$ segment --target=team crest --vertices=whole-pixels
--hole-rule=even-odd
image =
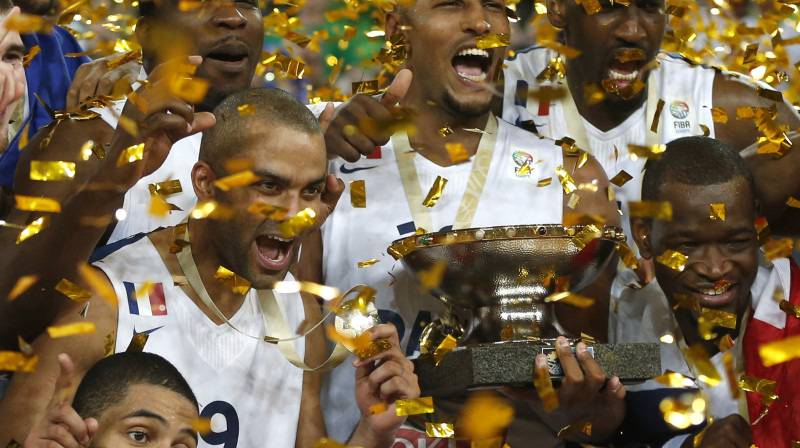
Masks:
[[[672,117],[672,132],[677,136],[690,133],[692,129],[692,125],[690,119],[690,107],[686,102],[679,100],[675,100],[669,103],[669,110]]]
[[[515,150],[512,154],[512,159],[514,163],[513,172],[514,177],[519,178],[530,178],[534,168],[534,156],[525,151]]]

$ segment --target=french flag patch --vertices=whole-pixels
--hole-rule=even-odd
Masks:
[[[152,283],[136,284],[129,282],[123,282],[126,292],[130,314],[145,316],[154,316],[167,315],[167,310],[164,295],[162,283]]]

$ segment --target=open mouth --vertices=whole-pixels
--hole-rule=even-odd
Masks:
[[[707,286],[691,288],[690,289],[697,298],[701,306],[711,308],[718,308],[727,305],[733,300],[736,293],[736,285],[726,280],[721,280],[711,286]]]
[[[225,67],[233,68],[244,67],[249,57],[248,49],[247,45],[240,41],[236,40],[233,41],[229,40],[228,41],[218,45],[211,49],[206,56],[205,59],[213,62],[217,65]]]
[[[269,269],[281,269],[288,264],[294,240],[281,237],[277,235],[268,234],[257,236],[255,240],[259,257],[263,265]]]
[[[632,84],[637,79],[641,79],[642,71],[642,61],[635,61],[621,62],[615,57],[608,63],[606,72],[605,79],[617,85],[618,90],[622,90]]]
[[[481,83],[486,81],[491,67],[491,53],[484,49],[473,48],[465,48],[457,52],[452,61],[453,68],[457,75],[469,81]]]

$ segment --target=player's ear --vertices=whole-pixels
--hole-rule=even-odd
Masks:
[[[216,191],[215,187],[213,183],[217,178],[214,172],[208,163],[204,161],[198,161],[194,166],[192,170],[192,184],[196,195],[200,201],[214,199]]]
[[[632,236],[635,243],[639,249],[640,256],[645,259],[652,259],[652,242],[650,237],[651,229],[651,220],[638,217],[632,217],[630,220],[631,227],[633,235]]]
[[[566,4],[568,0],[546,0],[547,14],[549,20],[552,25],[557,28],[565,28],[566,22]]]

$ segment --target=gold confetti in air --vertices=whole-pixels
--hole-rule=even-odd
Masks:
[[[237,107],[238,114],[243,117],[245,116],[249,116],[255,114],[256,110],[256,106],[251,104],[244,104]]]
[[[364,360],[383,352],[392,348],[392,346],[388,339],[384,338],[380,338],[372,341],[370,337],[370,333],[366,331],[356,336],[346,335],[337,331],[334,327],[329,325],[326,328],[328,339],[334,342],[339,343],[356,355],[359,359]]]
[[[646,57],[643,51],[639,49],[631,49],[629,50],[624,50],[616,54],[615,58],[622,63],[625,63],[631,61],[645,60]]]
[[[130,342],[125,351],[127,353],[137,353],[143,351],[147,341],[149,337],[149,333],[135,333],[132,337]]]
[[[763,395],[762,400],[761,400],[765,405],[769,405],[779,398],[776,394],[777,383],[771,380],[759,378],[743,374],[740,378],[738,384],[739,389],[749,392],[757,393]]]
[[[566,291],[564,292],[556,293],[549,296],[544,301],[548,303],[554,302],[565,303],[580,308],[586,308],[594,304],[595,300],[591,298],[574,293]]]
[[[280,207],[276,207],[260,201],[254,201],[247,209],[248,212],[262,216],[267,219],[278,221],[281,221],[285,219],[288,213],[287,209]]]
[[[453,438],[455,435],[454,425],[451,423],[437,423],[425,422],[426,429],[426,433],[428,437],[435,438]]]
[[[369,414],[371,415],[375,415],[380,414],[388,410],[388,405],[385,403],[380,403],[370,406],[369,410]]]
[[[40,45],[34,45],[25,55],[22,62],[23,64],[23,68],[28,68],[33,58],[38,55],[41,51]],[[20,148],[24,148],[24,145],[20,144]],[[26,127],[27,130],[27,124]]]
[[[38,356],[34,355],[28,355],[22,352],[6,351],[0,351],[0,370],[19,372],[35,372],[38,361]]]
[[[178,193],[183,192],[180,180],[169,180],[171,181],[166,181],[152,184],[148,184],[148,188],[150,192],[151,196],[167,196]]]
[[[104,357],[110,356],[115,353],[116,337],[116,331],[112,331],[104,337]]]
[[[786,201],[785,203],[790,207],[795,208],[800,208],[800,200],[794,198],[790,196],[789,196]]]
[[[563,225],[567,227],[591,225],[597,226],[605,224],[606,219],[599,215],[575,213],[564,213],[563,220]]]
[[[117,161],[117,168],[127,163],[132,163],[139,160],[143,160],[144,150],[145,143],[141,143],[139,144],[130,146],[124,149],[121,153]]]
[[[767,367],[778,364],[800,357],[800,336],[794,336],[782,340],[763,344],[759,348],[759,354],[763,363]]]
[[[597,226],[593,224],[587,225],[577,233],[575,235],[571,240],[578,248],[580,250],[584,249],[588,245],[594,240],[602,236],[602,232]]]
[[[115,307],[117,306],[117,298],[113,287],[108,282],[105,276],[96,269],[85,263],[80,263],[78,266],[78,272],[89,287],[109,304]]]
[[[705,420],[706,403],[700,392],[694,393],[689,392],[679,396],[666,398],[660,402],[659,407],[665,421],[672,426],[678,429],[685,429],[691,426],[702,424]]]
[[[233,173],[252,169],[253,161],[249,159],[231,158],[225,160],[224,165],[226,171]]]
[[[698,377],[697,380],[701,381],[712,387],[715,386],[721,382],[721,377],[711,362],[708,354],[701,344],[702,343],[697,343],[683,350],[684,355],[687,361],[693,365],[698,373]]]
[[[454,132],[450,126],[449,124],[445,124],[443,127],[438,130],[439,135],[443,138],[445,138],[449,135],[453,134]]]
[[[457,339],[451,335],[448,334],[435,350],[433,354],[434,362],[437,367],[445,357],[448,354],[454,349],[456,348],[457,343]]]
[[[636,256],[629,247],[626,242],[622,242],[617,245],[616,249],[621,260],[625,265],[627,267],[631,269],[636,269],[638,266],[638,260]]]
[[[761,244],[765,244],[770,240],[771,232],[766,217],[761,217],[754,222],[754,226],[757,234],[758,239]]]
[[[55,199],[43,197],[36,197],[19,195],[15,195],[16,207],[17,209],[25,211],[52,212],[57,213],[61,211],[60,203]]]
[[[687,256],[679,252],[669,249],[663,253],[657,257],[656,256],[656,261],[662,264],[678,271],[683,272],[688,258]]]
[[[728,381],[730,391],[733,398],[737,398],[740,394],[738,384],[736,380],[733,362],[733,353],[725,353],[723,356],[723,363]]]
[[[438,175],[422,203],[423,206],[428,207],[433,207],[437,203],[441,196],[444,188],[448,180]]]
[[[105,151],[102,145],[91,140],[87,140],[82,146],[80,152],[80,159],[83,161],[88,161],[94,154],[99,160],[103,160],[105,157]]]
[[[402,416],[434,413],[433,401],[433,397],[421,397],[413,399],[396,400],[396,413],[398,416]]]
[[[194,219],[202,219],[206,218],[222,220],[230,218],[233,214],[233,210],[224,205],[212,200],[205,201],[199,201],[189,214]]]
[[[726,334],[718,340],[716,344],[720,351],[721,352],[725,352],[729,350],[735,346],[733,339],[730,334]]]
[[[572,194],[569,198],[567,205],[570,209],[575,209],[579,203],[581,198],[580,196],[576,194]]]
[[[350,193],[351,205],[355,208],[366,208],[366,201],[365,180],[355,180],[350,182],[349,186],[350,188]]]
[[[552,182],[552,177],[547,178],[543,179],[542,179],[537,182],[537,187],[544,187],[550,185]]]
[[[577,188],[576,184],[570,174],[565,170],[563,166],[558,166],[555,170],[560,182],[562,185],[564,192],[568,195],[574,192]]]
[[[681,307],[691,310],[701,313],[701,307],[698,300],[693,296],[677,293],[673,295],[676,305],[672,308],[677,311]]]
[[[150,207],[148,211],[150,215],[156,216],[163,217],[172,211],[180,211],[181,209],[175,205],[167,202],[162,196],[159,195],[155,196],[151,196],[151,200]]]
[[[202,102],[210,86],[210,82],[208,80],[201,78],[195,78],[187,76],[182,76],[178,75],[173,77],[169,85],[170,92],[178,98],[190,103],[195,104]]]
[[[21,34],[32,33],[40,33],[47,34],[52,33],[53,25],[42,16],[23,13],[10,18],[6,21],[5,28],[10,31],[16,31]]]
[[[262,179],[250,170],[246,170],[215,180],[214,185],[221,190],[226,191],[233,189],[243,187],[257,182]]]
[[[589,422],[578,422],[569,425],[563,428],[558,432],[557,437],[562,439],[569,435],[574,434],[583,434],[591,436],[592,432],[592,424]]]
[[[244,278],[236,274],[232,271],[222,266],[219,266],[214,276],[217,281],[230,287],[236,293],[243,295],[247,294],[250,288],[250,282]]]
[[[448,153],[449,157],[453,164],[457,164],[469,160],[470,156],[467,152],[466,147],[461,143],[446,143],[445,147]]]
[[[379,260],[377,259],[369,259],[371,260],[362,261],[357,263],[358,268],[363,268],[371,266],[379,262]]]
[[[16,240],[16,245],[23,241],[37,234],[49,226],[50,220],[50,216],[42,216],[29,224],[21,231]]]
[[[39,277],[36,275],[26,275],[20,277],[15,283],[10,292],[7,298],[8,301],[12,301],[18,297],[26,291],[38,281]]]
[[[318,439],[314,444],[312,448],[358,448],[342,444],[335,440],[325,437]]]
[[[670,203],[666,201],[644,201],[636,202],[632,201],[628,203],[630,216],[635,217],[659,219],[665,221],[672,221],[672,208]]]
[[[313,226],[317,220],[317,216],[313,209],[307,208],[298,213],[294,216],[278,224],[278,229],[284,237],[290,238]]]
[[[666,145],[662,144],[658,145],[646,146],[642,146],[630,144],[629,143],[628,147],[631,159],[635,161],[639,158],[643,158],[661,160],[661,155],[666,149]]]
[[[211,419],[204,417],[198,417],[192,422],[191,427],[192,431],[200,434],[201,436],[212,432],[211,424]]]
[[[595,14],[601,11],[602,7],[600,4],[599,0],[576,0],[576,4],[579,4],[583,6],[586,14],[590,15]]]
[[[793,241],[789,238],[774,239],[770,238],[767,242],[761,245],[765,255],[766,261],[770,262],[779,258],[786,258],[791,257],[793,246]]]
[[[691,388],[696,387],[695,382],[691,379],[679,373],[668,370],[663,374],[652,379],[671,388]]]
[[[430,269],[421,271],[416,274],[420,283],[420,287],[424,290],[429,291],[439,286],[445,273],[447,267],[447,263],[443,261],[434,264]]]
[[[306,281],[299,282],[295,281],[278,281],[273,286],[273,290],[278,293],[289,294],[303,292],[309,293],[319,297],[327,301],[333,300],[340,297],[341,293],[337,288]]]
[[[74,179],[76,166],[74,162],[56,161],[41,161],[33,160],[30,165],[30,179],[37,181],[70,181]]]
[[[510,45],[510,36],[505,33],[500,33],[496,34],[493,34],[481,36],[477,36],[475,39],[477,49],[486,49],[500,47],[506,47]]]
[[[533,378],[534,385],[538,395],[541,400],[544,407],[547,412],[551,412],[558,407],[559,403],[558,397],[552,385],[552,384],[547,367],[536,367],[534,371]]]
[[[658,132],[658,128],[660,119],[665,103],[662,99],[659,99],[657,104],[656,109],[650,129],[651,132],[656,133]]]
[[[369,80],[365,81],[353,82],[351,86],[352,90],[352,94],[355,95],[359,93],[363,93],[369,95],[374,95],[380,93],[379,84],[378,80]]]
[[[514,408],[503,398],[494,393],[486,391],[480,391],[472,394],[464,405],[458,417],[459,435],[472,440],[484,440],[502,436],[504,431],[512,422],[514,415]]]
[[[708,321],[712,323],[716,326],[732,329],[736,329],[737,318],[736,314],[714,309],[702,308],[701,311],[701,316]]]
[[[59,326],[52,326],[47,328],[47,332],[51,338],[58,338],[84,334],[96,333],[96,328],[93,322],[77,322],[75,323]]]
[[[710,220],[718,220],[725,221],[726,213],[725,204],[710,204]]]

